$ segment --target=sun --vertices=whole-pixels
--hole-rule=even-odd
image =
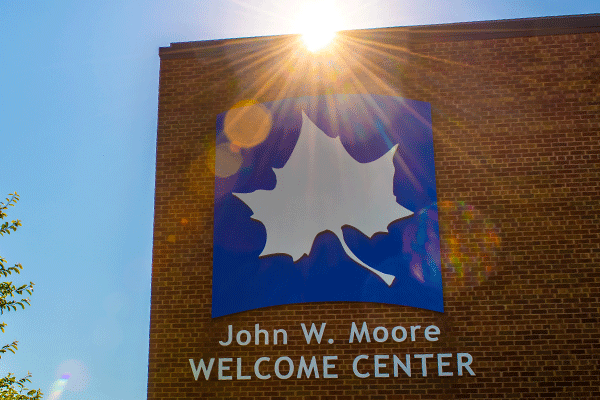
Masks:
[[[339,12],[336,7],[334,1],[315,1],[305,3],[298,16],[298,30],[302,35],[303,42],[311,52],[316,52],[322,50],[332,41],[340,27],[340,19]]]

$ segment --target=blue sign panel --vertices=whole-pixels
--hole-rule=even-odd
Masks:
[[[216,317],[258,308],[296,303],[345,301],[387,303],[443,311],[442,282],[440,268],[439,233],[430,104],[392,96],[353,94],[290,98],[262,104],[248,102],[218,116],[215,158],[215,191],[212,316]]]

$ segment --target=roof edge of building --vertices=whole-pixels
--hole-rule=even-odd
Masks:
[[[556,16],[467,22],[395,27],[375,28],[340,31],[340,34],[358,38],[368,37],[372,39],[381,34],[394,33],[408,42],[438,42],[461,41],[556,35],[587,33],[600,32],[600,14],[583,14],[579,15]],[[279,40],[286,40],[301,36],[296,34],[264,36],[171,43],[169,47],[159,47],[159,55],[161,59],[196,57],[199,52],[207,51],[233,44],[271,44]]]

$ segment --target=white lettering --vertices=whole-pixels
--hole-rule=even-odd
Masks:
[[[392,329],[392,337],[394,341],[399,342],[403,342],[407,337],[407,332],[405,328],[401,326],[397,326]],[[397,330],[401,330],[403,334],[402,338],[398,338],[396,334]]]
[[[336,378],[339,376],[336,374],[330,374],[328,369],[335,368],[335,364],[329,364],[329,361],[337,360],[339,358],[336,356],[324,356],[323,359],[323,378]]]
[[[267,345],[269,344],[269,335],[267,331],[259,328],[259,323],[255,324],[255,345],[259,345],[260,343],[259,335],[262,334],[264,335],[264,344]]]
[[[363,335],[364,336],[366,336],[366,341],[370,343],[370,338],[366,322],[363,322],[360,333],[359,333],[357,328],[355,322],[352,322],[351,330],[350,334],[349,343],[353,343],[354,339],[354,336],[356,336],[358,343],[362,342]]]
[[[395,355],[393,355],[394,371],[394,377],[398,377],[398,366],[400,366],[406,374],[407,376],[411,377],[410,356],[409,354],[406,354],[405,359],[406,360],[405,364],[401,362],[399,358]]]
[[[377,342],[382,343],[380,342],[385,342],[388,338],[388,332],[386,328],[381,326],[377,327],[373,330],[373,339]],[[383,332],[383,337],[379,337],[378,332]]]
[[[189,359],[189,360],[195,380],[198,380],[199,375],[200,371],[202,371],[204,375],[206,380],[208,380],[210,375],[211,370],[214,362],[214,358],[211,358],[209,362],[208,367],[205,364],[203,359],[199,360],[198,368],[195,367],[193,359]]]
[[[231,380],[232,378],[231,376],[227,376],[222,373],[226,371],[230,370],[230,366],[225,366],[224,363],[226,362],[230,362],[233,360],[230,358],[219,358],[218,367],[218,379],[221,380]]]
[[[271,359],[268,357],[262,357],[258,359],[257,359],[254,365],[254,370],[255,374],[259,379],[264,380],[271,378],[271,374],[263,375],[261,374],[259,369],[260,365],[263,361],[268,361]]]
[[[232,325],[228,325],[228,340],[224,342],[225,341],[219,341],[219,344],[223,346],[227,346],[231,344],[232,340],[232,335],[233,337],[232,330]]]
[[[420,329],[422,327],[419,325],[415,326],[411,326],[410,331],[411,329],[411,341],[415,341],[416,340],[415,335],[416,330]]]
[[[463,368],[467,369],[467,370],[471,376],[475,376],[475,374],[471,368],[470,369],[470,364],[471,364],[473,360],[472,356],[468,353],[457,353],[457,360],[458,376],[462,376],[463,374]],[[463,357],[467,359],[467,362],[463,361]]]
[[[310,332],[308,332],[304,323],[302,323],[301,325],[304,333],[305,337],[307,343],[310,344],[313,335],[316,337],[317,343],[321,343],[322,338],[326,324],[327,323],[322,323],[321,325],[320,332],[319,330],[318,334],[315,326],[313,322],[311,325]]]
[[[425,335],[426,340],[431,341],[436,341],[440,338],[434,337],[432,337],[432,335],[436,335],[436,336],[440,334],[440,331],[438,327],[434,325],[433,325],[426,327],[424,337]]]
[[[300,360],[297,378],[301,378],[302,374],[303,370],[304,371],[306,378],[310,378],[311,372],[314,372],[315,376],[315,378],[319,378],[319,374],[317,366],[316,358],[313,356],[311,360],[310,364],[307,368],[306,362],[304,358],[304,356],[302,356]]]
[[[251,379],[251,376],[242,375],[242,360],[241,358],[237,358],[237,379],[240,380],[247,380]]]
[[[449,362],[445,362],[441,359],[444,358],[450,357],[453,355],[449,353],[439,353],[437,354],[438,364],[438,375],[441,376],[451,376],[454,374],[451,372],[444,372],[443,369],[444,366],[449,366],[450,364]]]
[[[368,372],[363,374],[358,371],[358,362],[363,359],[367,359],[370,357],[367,355],[359,355],[354,359],[353,364],[353,371],[355,375],[356,376],[360,378],[366,378],[370,376]]]
[[[416,354],[415,353],[414,358],[418,358],[421,359],[422,367],[422,373],[424,377],[427,376],[427,370],[426,363],[426,359],[431,358],[433,358],[433,354]]]
[[[251,339],[251,335],[249,331],[245,330],[242,330],[238,332],[236,336],[236,342],[240,345],[244,346],[250,343]],[[246,336],[246,339],[242,341],[241,338],[242,334]]]
[[[375,377],[389,377],[389,374],[380,372],[380,368],[385,368],[386,364],[379,361],[381,360],[385,360],[389,359],[389,355],[376,355],[375,354],[374,359]]]
[[[283,344],[287,344],[287,332],[283,329],[274,329],[273,342],[273,344],[278,344],[278,334],[281,333],[282,333],[283,337]]]
[[[288,357],[281,357],[276,360],[275,365],[275,373],[278,378],[283,379],[287,379],[291,377],[294,371],[294,365],[292,360]],[[286,361],[288,363],[289,369],[288,373],[286,375],[282,375],[279,369],[279,366],[282,361]]]

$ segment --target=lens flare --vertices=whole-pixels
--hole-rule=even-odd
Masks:
[[[50,391],[50,395],[49,400],[58,400],[62,394],[67,384],[70,377],[70,374],[66,373],[68,374],[63,374],[59,379],[52,384]]]
[[[228,143],[222,143],[215,148],[215,174],[217,177],[224,178],[228,177],[236,173],[242,165],[243,159],[237,148]]]
[[[416,212],[413,218],[417,218],[419,222],[418,226],[405,230],[403,234],[403,251],[406,256],[410,258],[409,262],[411,275],[420,282],[433,287],[440,287],[442,283],[440,273],[440,259],[435,255],[439,254],[439,237],[437,229],[437,224],[438,214],[435,207],[426,207]]]
[[[443,243],[441,255],[452,282],[445,282],[445,287],[450,288],[473,287],[480,284],[489,278],[494,270],[496,252],[501,243],[498,228],[492,221],[482,216],[476,208],[463,202],[455,202],[445,201],[440,204],[440,212],[443,216],[440,220],[440,230]]]
[[[191,161],[185,174],[188,179],[188,188],[201,196],[209,192],[202,178],[206,176],[209,173],[215,174],[215,159],[216,151],[214,142],[212,143],[199,143],[198,146],[199,153],[196,158]]]
[[[271,129],[272,121],[270,112],[266,107],[253,101],[244,101],[235,105],[232,109],[227,112],[224,123],[224,132],[232,145],[241,148],[248,148],[253,147],[263,142],[267,137]]]
[[[89,376],[86,367],[81,361],[75,360],[68,360],[61,363],[57,369],[55,375],[59,377],[51,386],[50,391],[49,400],[59,400],[65,391],[74,392],[80,392],[86,389],[89,380]]]

